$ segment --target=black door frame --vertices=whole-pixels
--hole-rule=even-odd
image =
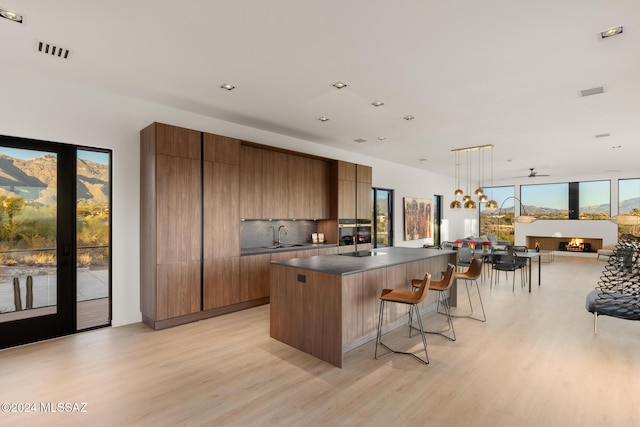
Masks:
[[[57,229],[56,233],[57,245],[57,302],[57,309],[55,314],[46,315],[0,323],[0,348],[4,348],[57,337],[70,334],[76,332],[76,194],[77,146],[9,136],[0,136],[0,146],[14,148],[55,153],[57,157]]]

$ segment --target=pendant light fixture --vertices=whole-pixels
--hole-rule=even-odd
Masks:
[[[454,165],[456,184],[456,190],[454,191],[454,195],[455,199],[450,203],[450,209],[455,210],[460,210],[462,206],[461,202],[458,200],[458,196],[460,196],[463,194],[463,190],[460,187],[460,175],[459,177],[460,172],[459,153],[455,151]]]
[[[472,152],[477,151],[478,153],[477,161],[478,165],[478,184],[477,188],[473,193],[477,198],[479,203],[486,203],[486,208],[498,207],[496,202],[488,199],[487,195],[484,194],[484,190],[485,150],[490,149],[493,154],[493,144],[462,148],[451,150],[455,153],[456,179],[456,183],[457,187],[454,193],[455,199],[450,206],[451,209],[456,210],[460,209],[460,203],[457,196],[463,195],[463,191],[460,187],[459,182],[459,174],[460,160],[459,152],[466,152],[466,193],[462,199],[462,206],[466,209],[471,210],[476,209],[477,203],[470,194],[470,190],[472,187]],[[493,182],[493,159],[491,156],[491,179]]]
[[[469,194],[469,190],[471,187],[471,173],[472,171],[470,158],[471,150],[467,150],[467,187],[467,195],[463,196],[464,204],[464,209],[471,210],[476,208],[476,203]]]
[[[487,201],[485,205],[485,209],[486,209],[490,212],[494,212],[498,207],[497,201],[496,201],[493,197]],[[493,187],[493,147],[491,147],[490,167],[491,173],[491,187]],[[492,193],[493,196],[493,190],[491,193]]]

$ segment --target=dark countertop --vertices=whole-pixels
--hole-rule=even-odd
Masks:
[[[303,250],[307,250],[332,247],[336,247],[338,244],[318,244],[306,243],[308,244],[294,245],[286,245],[285,247],[277,248],[262,247],[246,248],[241,248],[241,256],[256,255],[269,254],[277,252],[286,252]]]
[[[381,248],[363,252],[371,252],[372,255],[360,257],[345,255],[333,255],[317,256],[306,258],[301,258],[279,261],[270,261],[274,264],[338,275],[345,275],[392,266],[444,255],[455,254],[456,252],[452,250],[448,250],[413,248],[391,247],[389,248]]]

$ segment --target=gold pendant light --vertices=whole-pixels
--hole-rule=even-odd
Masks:
[[[493,144],[461,148],[452,150],[455,154],[456,189],[454,192],[455,200],[451,202],[450,207],[453,210],[458,210],[462,207],[468,210],[472,210],[477,208],[479,203],[485,203],[486,208],[491,209],[497,208],[497,202],[490,200],[484,191],[484,180],[485,160],[484,149],[491,149],[491,156],[493,153]],[[472,180],[472,162],[471,151],[478,151],[478,186],[473,193],[477,198],[477,203],[470,194]],[[459,184],[460,174],[459,152],[466,152],[467,156],[465,167],[467,180],[466,185],[467,191],[465,195]],[[493,185],[493,157],[491,157],[491,180]],[[458,201],[458,196],[462,196],[462,202]]]

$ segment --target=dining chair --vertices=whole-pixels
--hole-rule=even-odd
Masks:
[[[492,287],[494,282],[493,279],[493,271],[496,271],[496,283],[499,282],[499,272],[504,270],[506,278],[509,271],[513,272],[513,277],[512,290],[515,290],[515,275],[517,270],[521,270],[521,284],[524,288],[524,270],[521,264],[518,260],[515,251],[510,248],[503,251],[494,251],[492,254],[492,263],[491,286]]]

